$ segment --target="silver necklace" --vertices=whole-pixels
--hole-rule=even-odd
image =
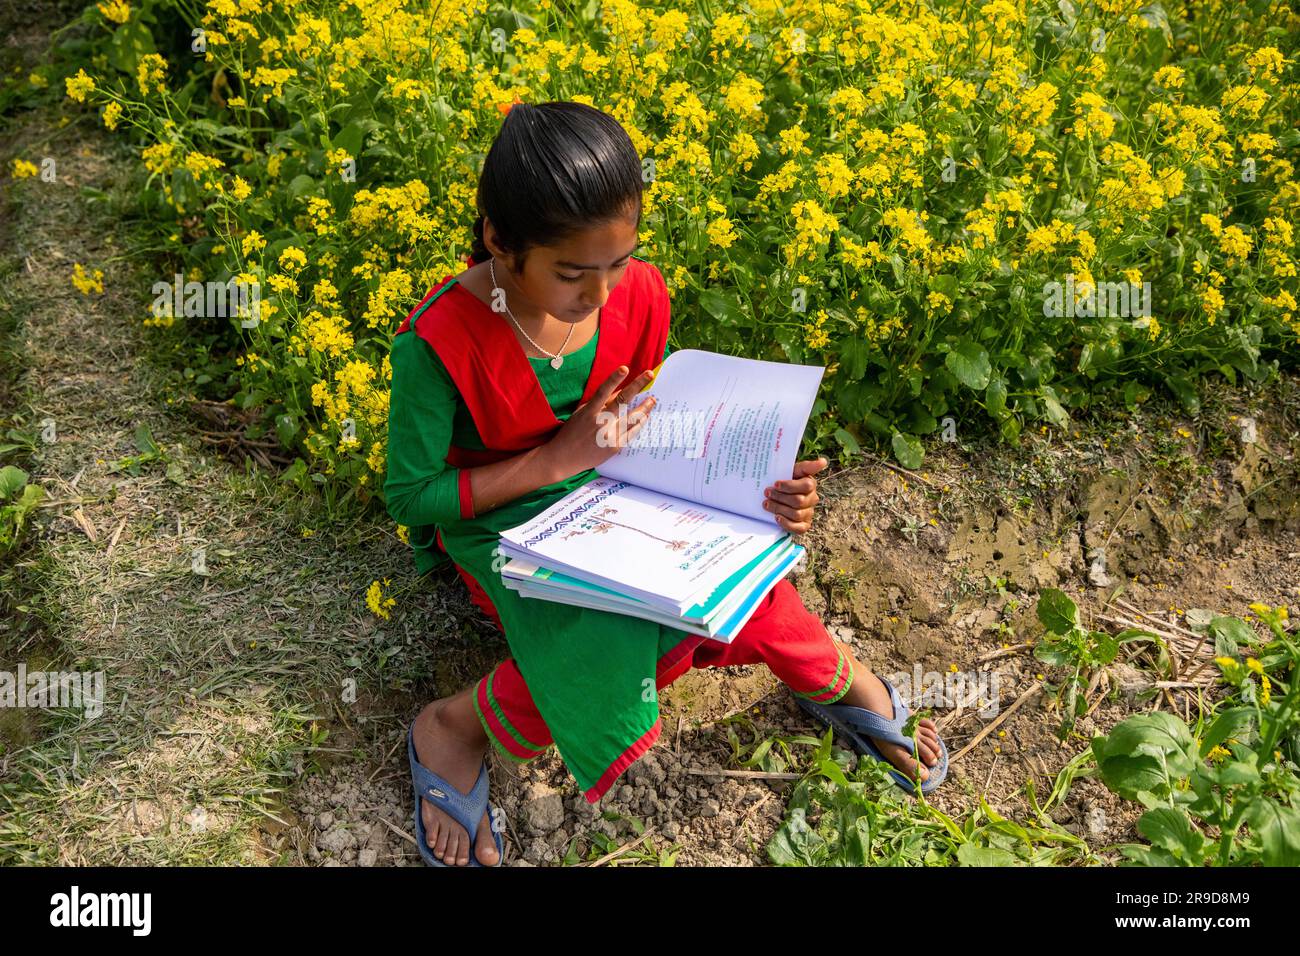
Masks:
[[[509,309],[503,293],[501,298],[509,318],[530,343],[538,350],[551,357],[550,366],[555,369],[559,369],[563,363],[563,355],[556,353],[552,353],[540,346],[522,327]],[[495,277],[494,258],[489,259],[489,264],[494,292],[499,288]],[[573,332],[574,324],[570,323],[569,331],[561,347],[560,352],[565,348]]]

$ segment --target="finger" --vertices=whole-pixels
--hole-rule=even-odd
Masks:
[[[810,494],[789,495],[775,490],[767,496],[767,500],[776,502],[798,510],[810,510],[820,501],[819,497],[815,491]]]
[[[793,478],[799,478],[818,473],[827,467],[829,463],[827,459],[822,456],[816,459],[799,461],[795,463],[793,471]]]
[[[780,527],[792,534],[802,534],[807,532],[811,526],[811,522],[795,522],[782,515],[776,515],[776,520]]]
[[[628,427],[624,432],[619,447],[622,447],[632,441],[643,426],[647,418],[642,417]]]
[[[777,524],[791,532],[801,535],[814,525],[810,515],[788,515],[775,512]]]
[[[650,413],[660,401],[652,395],[636,407],[629,411],[627,406],[621,404],[617,413],[623,421],[623,428],[632,428],[632,425],[641,423],[650,417]]]
[[[795,509],[767,498],[764,505],[766,509],[774,514],[785,517],[794,522],[810,523],[813,516],[812,509]]]
[[[626,378],[613,395],[608,399],[607,404],[620,403],[629,403],[633,397],[639,393],[646,383],[647,377],[645,372],[635,378]]]
[[[642,373],[620,392],[617,399],[621,403],[630,403],[635,396],[639,394],[653,375],[652,370],[647,370]]]
[[[593,397],[593,401],[600,407],[607,405],[610,398],[619,384],[625,377],[628,371],[628,367],[621,364],[599,388]]]
[[[779,492],[789,492],[795,494],[807,494],[816,488],[816,481],[815,477],[801,477],[801,479],[786,479],[771,486]]]

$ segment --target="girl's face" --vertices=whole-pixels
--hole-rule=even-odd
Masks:
[[[509,307],[517,318],[543,319],[546,315],[567,323],[580,323],[604,306],[610,294],[621,280],[638,245],[638,216],[594,226],[554,245],[532,247],[526,254],[522,273],[515,272],[516,260],[507,253],[501,252],[490,219],[484,221],[484,244],[497,259],[496,277],[505,289]]]

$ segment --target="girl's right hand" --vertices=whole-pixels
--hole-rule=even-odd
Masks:
[[[620,366],[599,388],[590,400],[577,408],[545,447],[551,465],[561,480],[601,464],[632,440],[648,418],[655,403],[654,396],[649,396],[633,410],[627,412],[623,421],[624,429],[620,435],[620,405],[630,402],[653,377],[653,370],[646,370],[616,393],[628,372],[627,366]]]

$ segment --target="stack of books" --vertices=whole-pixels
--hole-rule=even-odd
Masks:
[[[630,615],[724,642],[733,640],[771,589],[800,561],[805,551],[764,507],[764,489],[788,478],[825,368],[752,360],[689,349],[672,353],[629,407],[629,412],[652,393],[658,402],[650,418],[629,443],[596,469],[597,476],[530,520],[500,533],[503,584],[528,597]]]

